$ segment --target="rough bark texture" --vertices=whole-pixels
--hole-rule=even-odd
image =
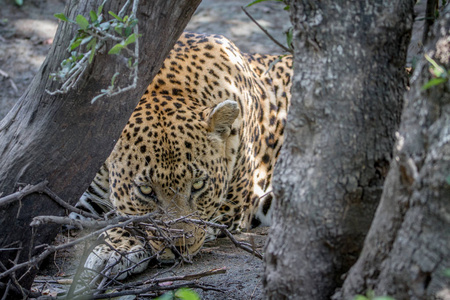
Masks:
[[[67,48],[75,30],[73,26],[64,23],[59,26],[52,48],[38,74],[17,104],[0,124],[0,190],[4,196],[16,191],[19,183],[34,184],[48,179],[50,189],[73,205],[87,187],[102,163],[107,157],[120,133],[145,89],[157,71],[201,0],[155,0],[153,1],[140,1],[138,17],[140,35],[140,62],[138,88],[111,98],[101,99],[91,105],[90,101],[102,88],[106,88],[110,82],[110,75],[116,72],[127,74],[127,70],[118,63],[119,56],[102,54],[96,57],[87,74],[81,81],[77,88],[64,95],[50,96],[44,89],[54,90],[58,86],[49,79],[49,73],[56,71],[60,63],[67,55]],[[33,217],[39,215],[62,215],[65,211],[44,195],[34,194],[7,206],[1,207],[0,216],[0,248],[15,247],[22,248],[19,262],[26,260],[30,254],[35,254],[41,250],[30,249],[31,230],[29,224]],[[95,10],[104,1],[80,0],[72,0],[66,7],[65,14],[74,19],[77,14],[88,16],[90,10]],[[51,242],[57,231],[56,227],[47,226],[39,228],[33,242],[35,246]],[[17,251],[1,251],[0,260],[7,268],[11,266],[10,260],[16,257]],[[107,1],[103,10],[118,12],[126,1]],[[34,267],[18,282],[26,289],[30,286],[36,270]],[[125,86],[128,78],[124,76],[118,80]],[[15,273],[17,278],[21,277],[24,271]]]
[[[419,63],[411,82],[411,89],[406,96],[402,120],[394,152],[394,158],[384,188],[383,195],[360,257],[349,273],[341,291],[335,295],[335,299],[347,299],[356,294],[361,294],[372,289],[376,295],[389,295],[398,300],[407,299],[450,299],[450,277],[444,275],[444,270],[450,270],[450,91],[448,82],[424,91],[420,89],[432,76],[429,71],[430,64],[423,58]],[[436,62],[450,70],[450,42],[450,13],[447,6],[446,12],[435,25],[433,37],[426,51]]]
[[[410,37],[414,0],[391,1],[305,1],[291,2],[291,17],[294,25],[295,53],[293,95],[285,132],[286,138],[275,173],[274,190],[277,201],[273,226],[266,249],[265,289],[268,299],[328,299],[342,282],[342,276],[357,259],[377,206],[393,148],[395,131],[399,125],[405,81],[404,67],[407,47]]]

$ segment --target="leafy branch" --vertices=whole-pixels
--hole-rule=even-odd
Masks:
[[[421,90],[426,90],[430,88],[446,82],[449,80],[450,71],[446,70],[445,68],[441,66],[434,60],[429,56],[425,53],[425,58],[431,65],[429,69],[430,73],[435,77],[432,78],[422,86]]]
[[[75,86],[87,69],[88,65],[91,64],[96,54],[105,47],[106,42],[111,41],[115,43],[108,51],[108,54],[121,55],[126,58],[127,66],[130,71],[129,75],[133,80],[132,84],[125,87],[120,87],[116,86],[116,79],[119,73],[115,73],[111,79],[111,83],[109,87],[101,90],[100,94],[92,99],[92,103],[101,97],[106,96],[113,96],[136,87],[138,76],[138,69],[139,47],[138,39],[140,36],[138,32],[138,20],[136,17],[139,0],[132,0],[132,7],[130,16],[125,14],[131,4],[129,0],[126,2],[118,14],[111,11],[107,13],[114,18],[104,21],[103,8],[107,0],[104,0],[102,4],[96,11],[91,10],[89,14],[89,19],[81,15],[77,15],[74,20],[70,19],[63,13],[55,14],[55,17],[65,22],[71,23],[79,27],[76,35],[71,41],[68,50],[71,56],[61,62],[61,68],[56,72],[50,74],[52,79],[62,82],[61,87],[54,91],[47,91],[50,95],[66,93]],[[134,51],[130,50],[127,46],[134,44]]]
[[[290,8],[289,2],[286,0],[255,0],[245,6],[241,7],[245,14],[264,32],[271,40],[285,51],[290,53],[293,54],[293,29],[291,26],[285,33],[286,37],[287,47],[282,44],[278,41],[260,24],[247,12],[246,8],[247,8],[261,2],[271,1],[280,2],[285,4],[284,10],[289,10]]]

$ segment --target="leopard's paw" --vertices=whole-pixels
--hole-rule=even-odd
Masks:
[[[146,249],[141,245],[136,245],[126,250],[121,247],[116,248],[105,244],[96,246],[87,259],[84,266],[88,273],[93,277],[100,273],[116,279],[121,280],[132,274],[143,272],[147,268],[149,260],[146,260],[150,255]]]

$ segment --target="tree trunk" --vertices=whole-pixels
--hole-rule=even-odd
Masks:
[[[335,295],[335,299],[347,299],[356,294],[362,294],[372,289],[376,295],[388,295],[398,300],[407,299],[450,299],[450,277],[448,273],[450,268],[450,93],[448,81],[424,91],[420,88],[432,77],[429,71],[430,63],[423,59],[419,62],[411,82],[411,89],[406,96],[406,101],[391,167],[385,183],[383,195],[360,257],[347,276],[341,292]],[[441,16],[434,29],[433,37],[426,51],[436,62],[449,70],[450,41],[450,13],[447,8],[445,15]]]
[[[404,68],[413,19],[413,0],[356,1],[329,1],[291,1],[291,18],[294,25],[295,52],[293,94],[285,132],[286,137],[274,175],[274,192],[277,199],[273,225],[266,248],[265,260],[266,264],[264,283],[266,295],[269,299],[328,299],[342,282],[342,276],[357,259],[380,198],[383,184],[391,156],[395,131],[399,125],[406,74]]]
[[[0,190],[4,196],[16,192],[19,183],[32,184],[47,180],[49,189],[73,205],[85,190],[97,171],[112,149],[123,128],[141,96],[192,15],[201,0],[156,0],[152,1],[140,1],[138,16],[140,37],[140,58],[139,79],[136,89],[108,98],[101,98],[91,105],[91,99],[103,88],[107,88],[111,81],[111,74],[118,72],[127,74],[127,68],[118,63],[120,56],[103,54],[96,55],[86,74],[76,88],[63,95],[50,95],[44,91],[57,89],[56,83],[49,79],[49,74],[57,70],[61,61],[68,56],[67,49],[76,29],[67,23],[60,24],[52,47],[45,61],[29,87],[12,110],[0,124]],[[17,250],[5,251],[4,248],[21,248],[18,263],[27,260],[30,254],[34,255],[43,249],[30,246],[31,236],[30,220],[37,215],[63,215],[66,211],[45,195],[35,193],[1,208],[0,215],[0,261],[7,268],[11,267],[11,261],[16,258]],[[88,16],[90,10],[96,10],[104,0],[72,0],[66,7],[65,14],[74,20],[77,14]],[[40,227],[34,237],[33,246],[50,243],[58,231],[56,226]],[[36,268],[16,272],[15,276],[23,287],[29,288],[36,272]],[[103,10],[105,16],[109,11],[118,12],[126,1],[107,1]],[[124,84],[131,81],[125,75],[119,79]],[[7,282],[9,278],[3,278],[1,282]]]

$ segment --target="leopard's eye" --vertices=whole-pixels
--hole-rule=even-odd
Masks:
[[[203,179],[197,179],[197,180],[193,182],[192,187],[194,191],[200,190],[205,184],[205,180]]]
[[[146,185],[142,185],[144,186],[138,186],[139,190],[143,195],[148,196],[153,192],[153,190],[150,186]]]

